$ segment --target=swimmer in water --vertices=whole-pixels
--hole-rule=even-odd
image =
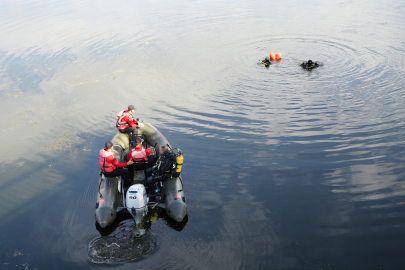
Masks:
[[[268,67],[272,64],[273,64],[269,57],[266,57],[264,61],[263,59],[260,63],[260,65],[265,65],[263,66]]]
[[[310,70],[317,67],[322,66],[323,65],[319,62],[314,62],[311,60],[306,61],[308,62],[302,62],[300,65],[301,67],[305,69]]]

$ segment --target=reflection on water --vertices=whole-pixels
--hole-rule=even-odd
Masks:
[[[125,1],[118,4],[105,1],[25,1],[14,3],[0,2],[0,135],[2,142],[0,193],[0,260],[5,266],[28,264],[39,269],[91,269],[99,267],[89,262],[88,244],[93,238],[95,260],[134,260],[137,267],[147,269],[289,269],[310,268],[355,269],[376,267],[396,269],[403,265],[405,193],[404,179],[405,141],[404,123],[405,43],[405,7],[401,1],[284,1],[282,5],[271,1],[213,1],[143,2]],[[124,215],[107,230],[99,230],[94,221],[94,207],[98,172],[97,155],[100,148],[115,135],[116,113],[133,103],[138,109],[134,115],[157,126],[173,146],[183,148],[186,154],[182,173],[189,212],[186,222],[177,225],[160,213],[138,238],[131,227],[119,234]],[[284,59],[266,69],[255,64],[271,52],[281,52]],[[309,72],[299,67],[300,63],[309,59],[322,62],[323,66]],[[113,267],[127,269],[129,264],[123,263]]]

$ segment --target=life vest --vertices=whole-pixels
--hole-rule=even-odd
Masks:
[[[116,128],[120,130],[124,129],[130,126],[128,124],[127,122],[122,122],[122,119],[126,116],[131,116],[131,114],[126,111],[120,111],[117,116],[117,119]]]
[[[116,168],[114,164],[107,161],[107,157],[112,156],[115,158],[115,154],[112,152],[104,150],[106,149],[101,149],[99,153],[99,163],[100,167],[103,172],[111,172],[115,170]]]
[[[133,149],[131,154],[131,158],[135,161],[141,161],[143,160],[148,161],[148,159],[145,149],[140,150],[142,151],[137,151],[134,149]]]

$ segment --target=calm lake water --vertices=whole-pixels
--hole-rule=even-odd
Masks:
[[[399,0],[379,1],[199,1],[23,1],[0,1],[0,135],[3,152],[0,158],[0,269],[329,269],[403,269],[405,260],[405,3]],[[130,104],[137,106],[135,116],[156,126],[174,146],[185,152],[183,177],[189,215],[180,225],[156,211],[142,228],[134,228],[129,217],[124,215],[105,231],[96,226],[94,211],[98,178],[98,150],[115,135],[116,114]],[[117,264],[96,264],[89,260],[89,244],[96,239],[103,239],[105,256],[112,252],[122,261]],[[267,68],[256,65],[271,52],[282,52],[283,60]],[[298,64],[309,59],[322,62],[324,66],[310,71],[301,69]]]

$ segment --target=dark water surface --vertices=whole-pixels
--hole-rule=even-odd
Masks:
[[[151,1],[74,1],[1,1],[0,6],[0,134],[3,153],[0,158],[0,269],[362,269],[403,269],[405,262],[405,53],[405,5],[403,1]],[[185,152],[183,176],[189,212],[186,220],[178,225],[159,212],[150,215],[150,222],[140,229],[130,225],[129,216],[123,216],[106,231],[95,225],[94,208],[98,176],[98,150],[115,135],[115,115],[129,104],[137,106],[136,116],[155,125],[172,144]],[[116,264],[94,264],[88,258],[90,241],[106,248],[118,257]],[[272,52],[282,52],[283,60],[267,68],[255,64]],[[323,62],[324,66],[309,72],[300,68],[298,64],[307,59]]]

